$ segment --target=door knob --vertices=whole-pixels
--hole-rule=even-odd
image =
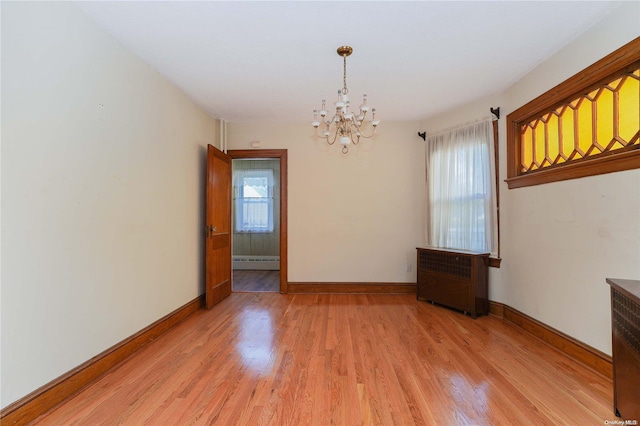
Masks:
[[[212,225],[209,225],[204,227],[205,235],[206,233],[206,238],[208,238],[212,237],[213,233],[216,232],[217,228]]]

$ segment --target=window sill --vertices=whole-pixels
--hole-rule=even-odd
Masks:
[[[489,267],[498,268],[499,270],[501,263],[502,258],[491,258],[490,256],[488,265]]]
[[[567,163],[557,168],[544,169],[524,175],[517,176],[506,179],[509,189],[536,185],[602,174],[640,168],[640,150],[636,144],[633,150],[609,155],[597,158],[589,159],[571,164]]]

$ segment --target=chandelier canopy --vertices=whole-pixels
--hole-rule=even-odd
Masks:
[[[337,50],[338,55],[343,56],[343,88],[338,91],[338,97],[335,103],[335,114],[330,118],[329,113],[326,108],[326,100],[322,100],[322,106],[320,110],[313,109],[314,118],[312,124],[315,129],[318,129],[321,125],[324,129],[321,135],[329,145],[332,145],[338,140],[342,146],[342,152],[346,154],[351,143],[357,145],[361,138],[371,138],[375,133],[380,120],[376,119],[376,112],[375,108],[371,108],[371,120],[365,121],[368,112],[370,108],[367,104],[367,94],[363,94],[363,98],[362,103],[356,112],[352,112],[349,98],[346,77],[346,58],[353,53],[353,49],[349,46],[340,46]]]

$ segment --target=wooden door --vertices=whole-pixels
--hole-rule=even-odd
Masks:
[[[231,293],[231,182],[231,157],[211,145],[208,145],[206,198],[206,241],[205,245],[206,273],[206,306],[208,310]]]

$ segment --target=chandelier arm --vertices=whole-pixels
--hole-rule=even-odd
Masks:
[[[372,134],[367,136],[367,135],[362,134],[358,137],[365,139],[369,139],[372,138],[375,134],[375,132],[373,133]]]
[[[315,135],[318,137],[320,137],[325,138],[326,142],[330,145],[332,145],[334,144],[336,139],[334,138],[335,139],[331,142],[329,142],[329,138],[328,136],[320,135],[318,134],[318,130],[316,127],[315,131]]]
[[[338,115],[336,112],[331,119],[324,122],[327,126],[329,126],[335,122],[336,117],[338,117]]]
[[[367,139],[372,137],[376,134],[377,128],[378,127],[374,127],[371,129],[371,134],[368,135],[364,134],[365,130],[362,125],[359,126],[354,123],[353,126],[356,130],[356,131],[360,133],[359,137],[365,138]]]
[[[366,135],[361,132],[360,137],[367,139],[371,138],[376,135],[376,129],[374,129],[370,135]]]
[[[356,131],[357,132],[361,132],[361,133],[366,130],[362,127],[364,127],[363,125],[367,123],[361,123],[359,124],[355,121],[351,123],[349,127]],[[373,132],[375,132],[375,128],[373,128]]]
[[[330,143],[329,138],[329,136],[326,136],[326,140],[329,145],[332,145],[336,142],[337,138],[337,132],[338,134],[337,130],[334,135],[333,139]]]

